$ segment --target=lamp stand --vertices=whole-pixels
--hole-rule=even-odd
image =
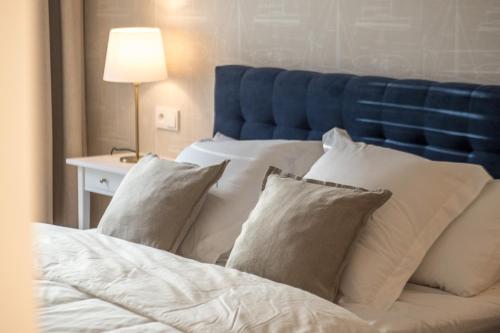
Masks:
[[[120,161],[124,163],[137,163],[142,156],[139,155],[139,107],[140,87],[140,83],[134,83],[135,103],[135,136],[136,140],[135,155],[120,157]]]

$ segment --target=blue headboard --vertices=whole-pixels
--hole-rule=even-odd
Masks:
[[[257,139],[283,139],[320,140],[324,132],[336,126],[346,129],[353,139],[409,152],[435,160],[440,160],[481,164],[496,178],[500,178],[500,86],[491,86],[461,83],[442,83],[420,80],[402,80],[380,77],[339,74],[324,74],[306,71],[292,71],[274,68],[254,68],[243,66],[232,65],[216,67],[215,102],[215,120],[214,131],[242,140]]]

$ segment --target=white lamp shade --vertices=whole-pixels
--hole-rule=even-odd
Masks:
[[[162,36],[159,28],[118,28],[110,30],[103,78],[105,81],[137,83],[158,81],[167,79],[167,74]]]

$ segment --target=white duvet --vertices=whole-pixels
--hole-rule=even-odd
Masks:
[[[301,290],[251,275],[213,265],[199,263],[159,250],[142,246],[99,234],[93,231],[83,231],[41,224],[36,226],[35,250],[38,257],[39,326],[43,332],[201,332],[375,332],[368,324],[350,312],[332,303]]]

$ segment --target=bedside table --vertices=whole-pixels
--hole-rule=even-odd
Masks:
[[[90,193],[96,193],[108,196],[113,196],[116,190],[126,174],[136,164],[128,163],[124,163],[120,162],[120,158],[124,154],[116,154],[114,155],[106,155],[66,159],[66,164],[78,167],[78,225],[79,229],[88,229],[90,226]]]

